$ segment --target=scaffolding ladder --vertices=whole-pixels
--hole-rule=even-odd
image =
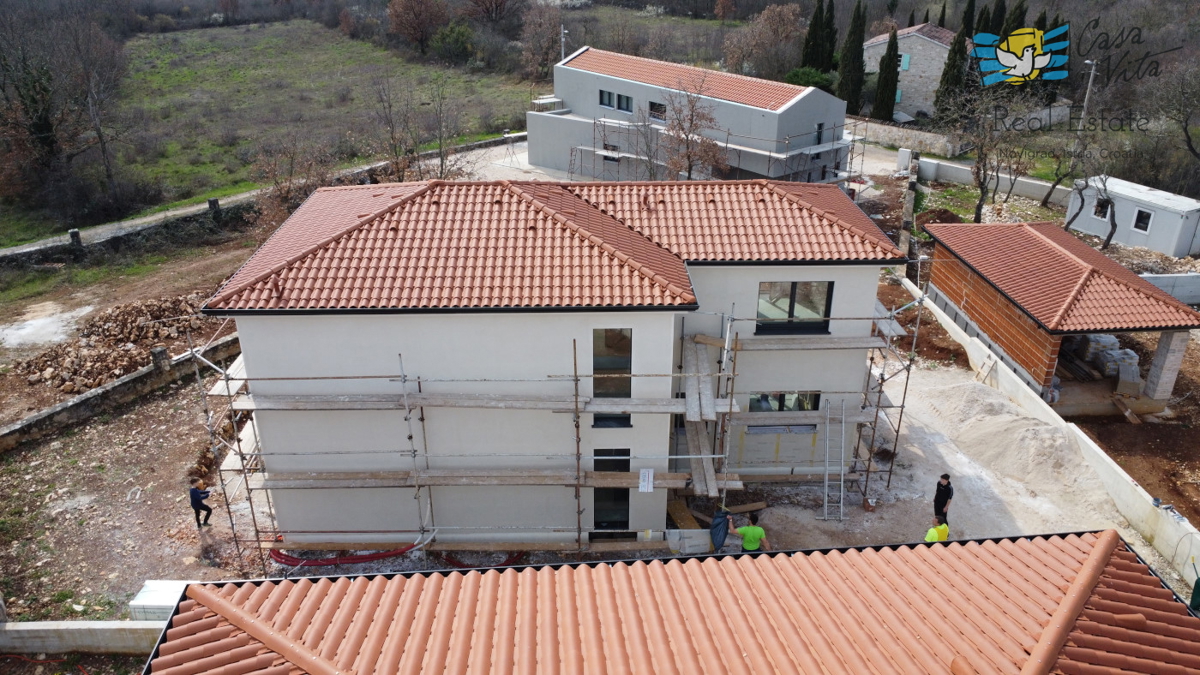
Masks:
[[[831,414],[832,406],[830,402],[825,403],[825,450],[823,480],[823,507],[821,520],[845,520],[844,505],[846,472],[845,455],[845,400],[841,401],[839,439],[837,445],[837,456],[835,469],[833,448],[830,441],[831,431]]]

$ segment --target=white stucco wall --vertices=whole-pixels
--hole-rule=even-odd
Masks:
[[[1145,247],[1177,257],[1184,257],[1200,252],[1200,238],[1197,225],[1200,220],[1200,211],[1181,212],[1165,208],[1148,201],[1137,200],[1124,195],[1109,193],[1114,205],[1117,230],[1112,241],[1125,245]],[[1072,229],[1103,237],[1107,237],[1110,227],[1107,217],[1096,217],[1094,212],[1097,189],[1089,187],[1084,191],[1083,210],[1072,224]],[[1149,230],[1144,232],[1132,228],[1138,209],[1152,212]],[[1081,205],[1078,192],[1071,192],[1067,213],[1068,218],[1074,215]]]
[[[633,373],[671,373],[675,341],[675,315],[664,312],[599,312],[505,314],[250,316],[237,319],[247,372],[256,395],[400,393],[401,383],[384,379],[270,381],[256,378],[399,374],[399,354],[403,353],[405,373],[411,378],[454,379],[525,379],[572,373],[571,338],[578,341],[580,373],[592,372],[592,328],[630,328],[633,332]],[[413,415],[414,444],[429,468],[469,467],[573,469],[576,461],[571,415],[548,411],[431,407],[424,410],[424,425]],[[261,411],[255,414],[268,472],[406,470],[413,468],[403,410],[393,411]],[[575,504],[573,489],[557,487],[432,488],[433,507],[422,505],[443,541],[482,538],[463,527],[505,527],[519,522],[540,528],[566,527],[570,533],[555,533],[544,529],[492,531],[487,538],[515,540],[574,540]],[[273,491],[272,496],[281,530],[358,530],[346,535],[289,535],[294,540],[353,541],[394,541],[412,536],[362,531],[417,529],[417,505],[411,489],[309,489]],[[629,448],[632,456],[660,457],[631,461],[631,469],[652,468],[665,473],[669,419],[664,415],[632,415],[632,428],[591,428],[591,415],[583,416],[582,453],[590,458],[595,448]],[[574,388],[569,379],[535,382],[431,382],[421,385],[424,392],[570,394]],[[663,529],[665,522],[665,489],[651,494],[631,493],[630,530]],[[669,398],[673,389],[670,378],[633,378],[634,398]],[[584,529],[592,526],[590,489],[584,492]],[[591,394],[591,380],[582,380],[581,394]]]

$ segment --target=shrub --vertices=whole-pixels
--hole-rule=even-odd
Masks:
[[[784,77],[784,81],[790,84],[801,86],[817,88],[831,93],[832,85],[832,79],[829,74],[823,73],[811,67],[804,67],[791,70]]]
[[[431,42],[431,48],[434,54],[445,61],[458,64],[464,63],[470,59],[474,51],[474,31],[465,23],[455,22],[438,30]]]

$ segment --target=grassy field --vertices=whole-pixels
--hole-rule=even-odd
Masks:
[[[945,208],[959,216],[963,222],[972,222],[974,217],[974,209],[979,196],[979,190],[969,185],[945,184],[926,197],[923,202],[923,210],[930,210],[938,208]],[[1000,222],[1031,222],[1055,220],[1063,218],[1063,209],[1056,207],[1044,209],[1036,201],[1014,196],[1006,204],[1002,190],[996,200],[998,204],[1003,204],[1005,216]],[[993,206],[990,200],[984,207],[985,216]]]
[[[468,133],[475,134],[506,126],[527,108],[530,92],[528,85],[495,76],[470,74],[458,69],[406,62],[395,54],[306,20],[262,25],[208,29],[138,37],[127,44],[131,72],[122,97],[123,108],[137,129],[123,155],[124,164],[167,186],[169,202],[207,196],[234,186],[248,189],[254,148],[292,128],[302,128],[307,136],[334,146],[340,162],[373,155],[372,82],[384,75],[401,79],[406,86],[417,90],[439,76],[446,81],[450,95],[464,115]]]

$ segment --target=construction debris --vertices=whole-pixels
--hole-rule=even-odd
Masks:
[[[25,378],[28,384],[50,387],[67,394],[80,393],[109,382],[151,363],[150,351],[153,347],[177,342],[184,338],[187,330],[210,332],[219,324],[218,320],[201,317],[197,312],[205,299],[199,293],[130,303],[113,307],[86,320],[79,329],[79,337],[57,345],[28,360],[16,364],[15,371]]]

